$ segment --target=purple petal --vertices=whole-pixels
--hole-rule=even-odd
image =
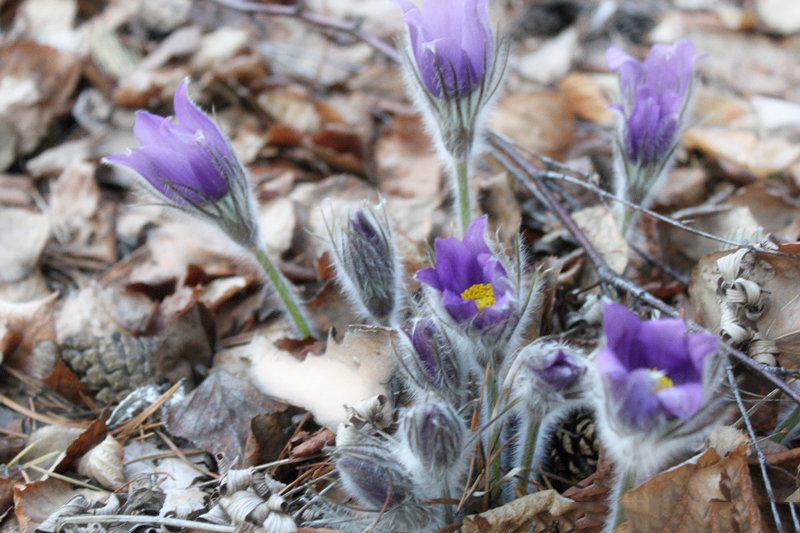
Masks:
[[[175,93],[174,98],[175,113],[180,127],[193,134],[200,132],[213,153],[229,159],[234,158],[227,139],[214,121],[210,118],[192,102],[188,95],[188,77],[181,82]]]
[[[662,406],[673,415],[677,417],[685,420],[689,418],[701,407],[704,398],[702,385],[698,383],[686,383],[688,384],[679,385],[658,391],[656,395]]]
[[[416,272],[415,277],[417,280],[430,286],[434,289],[438,291],[445,290],[441,283],[437,270],[438,269],[432,268],[426,268]]]
[[[603,317],[603,325],[608,347],[616,356],[619,361],[627,368],[637,368],[631,365],[629,353],[633,343],[641,327],[641,323],[638,317],[624,306],[617,303],[611,303],[605,305]]]

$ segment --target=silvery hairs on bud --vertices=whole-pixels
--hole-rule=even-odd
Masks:
[[[398,336],[395,346],[401,375],[412,398],[418,398],[435,391],[447,400],[458,404],[459,398],[463,395],[467,385],[467,370],[447,333],[439,329],[433,319],[419,316],[413,323],[411,331],[403,330],[405,334]]]
[[[422,398],[411,407],[402,412],[400,421],[399,438],[401,443],[399,457],[423,492],[431,497],[443,497],[452,493],[460,484],[466,469],[468,457],[467,453],[468,431],[465,421],[452,405],[431,393],[426,398]]]
[[[336,470],[344,488],[359,504],[352,508],[336,507],[328,502],[329,511],[322,521],[324,525],[332,526],[345,531],[363,531],[374,527],[374,531],[435,531],[444,525],[441,510],[435,506],[425,503],[428,497],[420,492],[411,475],[396,455],[398,444],[392,437],[374,436],[367,437],[361,442],[337,446],[335,454]]]
[[[403,302],[404,287],[402,262],[399,251],[394,241],[390,222],[382,204],[374,207],[365,205],[354,211],[344,220],[340,217],[334,220],[333,226],[328,227],[337,281],[360,315],[378,325],[389,326],[396,325]]]
[[[491,28],[486,0],[427,0],[419,7],[409,0],[394,0],[403,10],[408,30],[401,44],[404,70],[409,91],[418,109],[423,112],[426,123],[434,138],[442,160],[450,165],[456,160],[467,161],[474,154],[476,145],[482,138],[486,114],[501,83],[508,56],[507,42],[497,39]]]

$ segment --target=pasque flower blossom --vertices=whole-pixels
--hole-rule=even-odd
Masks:
[[[642,323],[636,315],[620,304],[608,304],[605,309],[603,322],[608,344],[597,353],[596,362],[597,372],[606,390],[606,403],[616,426],[621,426],[630,431],[648,431],[671,420],[680,419],[686,420],[696,413],[704,401],[703,372],[705,359],[716,351],[718,340],[716,336],[702,333],[687,334],[685,325],[681,319],[662,319]]]
[[[429,92],[437,97],[447,98],[464,96],[481,84],[487,69],[494,59],[494,37],[489,25],[488,0],[427,0],[419,7],[410,0],[394,0],[404,10],[404,20],[408,25],[410,47],[421,78]]]
[[[694,73],[694,64],[700,56],[695,54],[692,42],[684,38],[673,45],[655,44],[643,63],[615,47],[609,48],[606,55],[608,68],[618,74],[620,85],[621,99],[619,104],[612,106],[619,114],[619,124],[615,158],[617,195],[638,204],[645,204],[670,164],[678,142],[682,124],[690,99]]]
[[[134,131],[140,146],[106,158],[106,162],[130,168],[143,178],[155,194],[174,206],[216,224],[236,242],[247,247],[254,245],[258,232],[254,204],[245,171],[233,151],[227,138],[214,121],[195,105],[188,96],[188,78],[180,84],[174,95],[175,118],[163,117],[144,111],[138,111]]]
[[[434,137],[440,157],[453,177],[454,192],[457,200],[462,233],[472,219],[469,179],[469,163],[484,128],[485,111],[501,82],[507,56],[507,48],[497,40],[490,26],[488,0],[424,0],[419,7],[411,0],[393,0],[402,8],[407,26],[407,38],[405,42],[404,65],[411,94]]]
[[[596,354],[596,373],[597,427],[605,450],[615,463],[618,477],[613,493],[611,511],[604,531],[612,532],[622,519],[618,499],[621,494],[654,474],[674,456],[700,441],[720,420],[724,406],[717,391],[720,382],[719,359],[713,359],[719,342],[716,336],[703,333],[688,333],[682,320],[671,318],[641,322],[636,315],[620,304],[606,304],[603,321],[607,344]]]
[[[259,262],[283,301],[299,333],[305,338],[313,334],[300,307],[282,275],[269,258],[261,241],[256,203],[245,169],[235,154],[227,137],[213,120],[192,102],[188,94],[188,78],[176,90],[174,97],[175,118],[163,117],[144,111],[138,111],[134,131],[140,146],[106,158],[105,162],[126,167],[134,171],[149,188],[150,192],[169,205],[216,226],[236,243],[252,253]]]
[[[473,329],[481,330],[493,327],[510,318],[516,311],[517,299],[513,285],[504,267],[485,242],[484,235],[488,218],[484,216],[473,221],[468,227],[462,241],[456,238],[437,239],[435,243],[436,267],[417,271],[416,278],[440,293],[440,301],[447,313],[458,323],[465,323]]]

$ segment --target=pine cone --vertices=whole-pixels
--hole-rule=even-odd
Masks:
[[[78,335],[67,338],[62,345],[62,358],[86,385],[100,403],[108,404],[120,401],[132,391],[141,386],[159,382],[156,373],[156,357],[160,342],[151,337],[135,337],[115,330],[112,334],[101,336],[86,336]]]

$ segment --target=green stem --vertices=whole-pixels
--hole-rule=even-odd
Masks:
[[[536,419],[530,421],[527,430],[526,438],[523,447],[519,465],[521,469],[520,474],[520,479],[518,483],[518,488],[522,493],[526,493],[531,469],[531,464],[533,460],[537,438],[541,420]]]
[[[472,220],[470,197],[470,192],[468,170],[468,161],[463,159],[454,161],[456,173],[456,200],[458,205],[462,234],[463,235]]]
[[[263,248],[256,247],[252,251],[277,291],[296,327],[301,336],[305,338],[312,336],[312,332],[302,311],[293,294],[282,275],[272,262]]]
[[[633,468],[626,468],[621,474],[616,481],[616,485],[612,494],[612,498],[610,510],[604,530],[605,533],[611,533],[627,519],[626,514],[620,503],[620,499],[625,493],[636,485],[637,473]]]

